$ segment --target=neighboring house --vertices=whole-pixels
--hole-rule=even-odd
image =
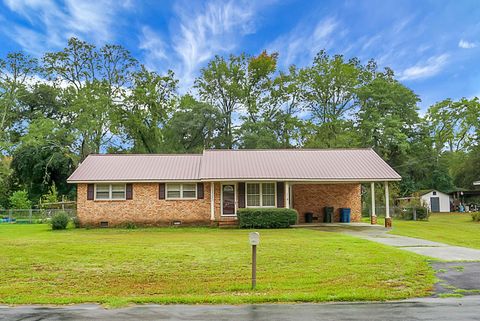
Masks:
[[[398,181],[402,178],[371,149],[306,150],[292,149],[288,150],[205,150],[202,154],[168,155],[89,155],[69,178],[67,182],[77,184],[77,215],[82,225],[98,225],[109,226],[130,222],[149,225],[164,225],[179,224],[202,225],[235,221],[238,208],[250,207],[283,207],[296,209],[299,213],[298,222],[303,224],[305,213],[312,212],[317,222],[323,222],[323,208],[329,206],[335,209],[334,221],[339,222],[339,208],[351,208],[351,221],[359,221],[361,217],[361,183],[370,183],[373,191],[375,182],[383,182],[388,196],[388,181]]]
[[[451,206],[451,200],[452,200],[450,195],[436,190],[429,190],[423,191],[418,192],[422,204],[427,206],[431,212],[450,212]]]

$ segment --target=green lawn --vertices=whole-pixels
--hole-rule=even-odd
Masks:
[[[429,221],[410,221],[394,220],[392,234],[407,236],[425,239],[449,244],[474,248],[480,248],[480,223],[472,221],[470,214],[466,213],[435,213],[430,216]]]
[[[0,303],[13,304],[45,303],[60,304],[87,302],[96,302],[114,306],[130,303],[230,303],[318,301],[388,300],[427,295],[432,290],[434,276],[425,258],[400,250],[340,234],[302,229],[262,230],[258,254],[258,289],[250,291],[250,247],[248,243],[248,230],[232,230],[201,228],[101,229],[71,229],[64,231],[51,231],[48,225],[5,225],[0,225],[1,256]]]

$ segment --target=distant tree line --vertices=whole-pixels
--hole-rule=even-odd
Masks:
[[[331,56],[321,50],[309,66],[299,68],[292,64],[286,71],[278,68],[278,54],[263,52],[257,56],[243,54],[226,57],[216,56],[202,70],[188,94],[179,95],[178,82],[172,70],[160,75],[140,63],[124,48],[117,45],[106,45],[100,48],[72,37],[62,51],[45,53],[40,60],[19,52],[8,53],[0,62],[0,206],[10,207],[13,193],[20,190],[34,203],[54,189],[56,194],[72,196],[72,187],[65,182],[78,163],[91,153],[199,153],[205,148],[308,148],[371,147],[402,175],[403,180],[398,187],[398,194],[406,195],[418,189],[435,188],[446,191],[459,187],[470,188],[473,181],[480,179],[480,103],[478,98],[440,101],[429,108],[425,115],[419,115],[419,97],[395,78],[394,71],[388,68],[380,70],[373,59],[364,64],[356,58],[348,60],[341,55]]]

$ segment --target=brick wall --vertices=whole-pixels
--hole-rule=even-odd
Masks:
[[[340,215],[339,208],[351,208],[351,222],[359,222],[361,218],[361,184],[293,184],[293,207],[299,212],[299,223],[304,223],[304,213],[309,212],[314,213],[314,218],[318,218],[314,222],[323,222],[323,207],[334,207],[334,222],[339,222]]]
[[[210,183],[204,183],[204,199],[196,200],[162,200],[158,198],[159,191],[158,183],[134,183],[133,188],[133,199],[117,201],[99,201],[87,200],[87,184],[78,184],[77,191],[77,213],[81,224],[97,226],[103,221],[108,221],[110,227],[127,222],[131,222],[141,225],[169,225],[174,221],[180,221],[186,225],[210,225]],[[313,222],[323,222],[323,207],[332,205],[335,209],[335,221],[339,222],[339,207],[350,207],[352,212],[351,217],[352,221],[360,221],[361,215],[361,205],[360,184],[293,184],[293,206],[299,213],[299,223],[304,223],[304,212],[313,212],[318,219]],[[221,182],[216,182],[214,186],[215,192],[215,221],[235,220],[235,217],[221,217]]]
[[[184,224],[191,225],[206,225],[210,224],[210,183],[204,183],[204,199],[188,200],[159,200],[159,187],[158,183],[135,183],[133,186],[133,200],[107,201],[99,201],[87,200],[87,184],[78,184],[77,189],[77,214],[81,224],[97,226],[103,221],[109,221],[109,226],[113,226],[127,222],[132,222],[140,225],[169,225],[174,221],[180,221]]]

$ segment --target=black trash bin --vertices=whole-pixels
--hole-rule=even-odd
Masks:
[[[305,223],[312,223],[313,221],[313,213],[309,212],[306,212],[305,215]]]
[[[324,223],[332,223],[333,221],[333,216],[334,208],[332,207],[324,207]]]

